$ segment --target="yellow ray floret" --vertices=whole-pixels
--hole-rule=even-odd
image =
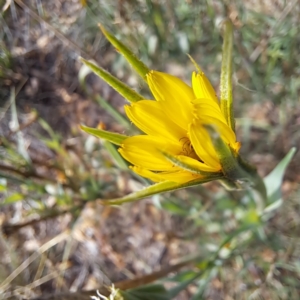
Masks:
[[[224,142],[234,153],[238,153],[240,145],[236,140],[235,133],[228,125],[224,116],[221,111],[215,91],[204,73],[192,73],[192,88],[178,78],[171,75],[151,70],[146,76],[149,87],[156,100],[143,100],[125,106],[125,111],[130,120],[145,134],[127,138],[122,144],[119,151],[123,157],[133,165],[132,170],[142,176],[157,182],[169,180],[180,183],[184,183],[205,176],[205,172],[214,173],[222,173],[222,168],[217,151],[214,146],[210,135],[206,128],[207,124],[212,126]]]

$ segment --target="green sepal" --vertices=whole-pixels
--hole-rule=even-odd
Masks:
[[[142,62],[137,58],[137,56],[132,53],[130,49],[126,46],[110,33],[100,24],[98,24],[99,27],[102,32],[109,41],[116,49],[119,53],[120,52],[136,71],[146,82],[146,74],[150,71],[148,67]]]
[[[100,202],[104,205],[120,205],[124,203],[132,202],[140,200],[144,198],[165,192],[172,191],[198,185],[204,183],[214,180],[217,180],[222,178],[224,176],[217,176],[216,174],[215,178],[204,178],[198,179],[184,183],[178,183],[170,181],[166,181],[154,184],[139,191],[135,192],[132,193],[123,197],[114,199],[103,200]]]
[[[193,64],[195,68],[199,74],[202,74],[203,72],[201,68],[194,59],[191,55],[187,54],[187,55]]]
[[[240,185],[241,189],[242,188],[250,185],[250,180],[248,174],[239,166],[238,161],[236,157],[230,147],[224,142],[219,133],[218,133],[213,125],[204,125],[204,126],[209,134],[219,159],[222,169],[223,174],[224,174],[226,179],[236,184]]]
[[[162,151],[160,151],[166,159],[173,163],[175,165],[182,169],[190,172],[195,174],[204,176],[208,178],[213,178],[216,176],[220,176],[223,174],[220,172],[210,172],[204,171],[188,164],[182,161],[177,157],[172,155],[172,154]]]
[[[223,22],[224,30],[224,35],[222,53],[222,64],[221,68],[220,89],[220,104],[221,110],[226,119],[227,123],[232,130],[235,131],[235,124],[233,107],[232,84],[232,59],[233,37],[233,26],[231,21],[228,19]]]
[[[145,98],[139,94],[114,76],[99,66],[90,61],[80,58],[81,61],[87,66],[97,75],[101,78],[114,89],[122,96],[130,102],[136,102]]]
[[[121,145],[122,144],[124,140],[128,138],[128,136],[123,135],[116,133],[114,133],[107,131],[95,128],[91,128],[83,125],[80,125],[80,129],[81,129],[86,132],[97,137],[108,141],[112,143],[117,145]]]

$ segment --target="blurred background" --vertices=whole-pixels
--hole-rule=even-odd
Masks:
[[[45,299],[47,293],[76,292],[96,289],[102,286],[150,273],[179,258],[198,253],[205,259],[230,233],[244,225],[255,223],[255,204],[243,201],[242,192],[227,192],[216,182],[189,189],[154,197],[118,208],[101,206],[97,200],[118,197],[140,189],[149,183],[130,172],[114,146],[80,132],[79,124],[95,127],[99,124],[109,130],[132,135],[135,130],[124,115],[124,100],[104,82],[86,69],[77,58],[91,59],[148,98],[151,93],[126,62],[103,37],[97,24],[101,23],[126,45],[152,69],[166,72],[179,77],[189,83],[194,67],[187,56],[188,53],[196,60],[218,92],[221,61],[222,39],[220,23],[227,16],[234,24],[234,98],[238,140],[242,143],[242,155],[256,166],[261,177],[267,175],[293,146],[300,148],[300,22],[300,1],[267,0],[261,1],[129,0],[51,0],[0,0],[0,226],[0,294],[5,299]],[[196,293],[202,299],[300,299],[300,201],[300,156],[297,152],[286,173],[282,188],[284,203],[266,222],[260,233],[249,232],[217,257],[213,267],[207,269],[201,277],[178,295],[175,299],[191,299]],[[187,273],[182,271],[173,281],[181,283]],[[190,267],[189,276],[195,271]]]

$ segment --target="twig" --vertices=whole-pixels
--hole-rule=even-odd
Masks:
[[[151,283],[168,275],[169,273],[178,271],[182,268],[189,265],[194,262],[201,258],[199,255],[195,256],[196,255],[186,260],[179,262],[175,264],[171,264],[166,266],[159,271],[130,280],[126,280],[119,282],[114,285],[116,289],[125,290],[136,288]],[[80,300],[91,300],[90,296],[97,295],[97,290],[91,290],[89,291],[81,291],[73,293],[63,293],[48,295],[37,298],[31,299],[34,300]],[[98,289],[98,291],[103,295],[107,297],[110,293],[109,289],[104,286]]]

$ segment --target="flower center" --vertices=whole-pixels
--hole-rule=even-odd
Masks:
[[[179,141],[181,142],[182,146],[182,152],[179,154],[182,155],[187,156],[197,160],[201,161],[201,160],[197,155],[194,150],[193,145],[191,143],[190,139],[187,137],[182,137]]]

